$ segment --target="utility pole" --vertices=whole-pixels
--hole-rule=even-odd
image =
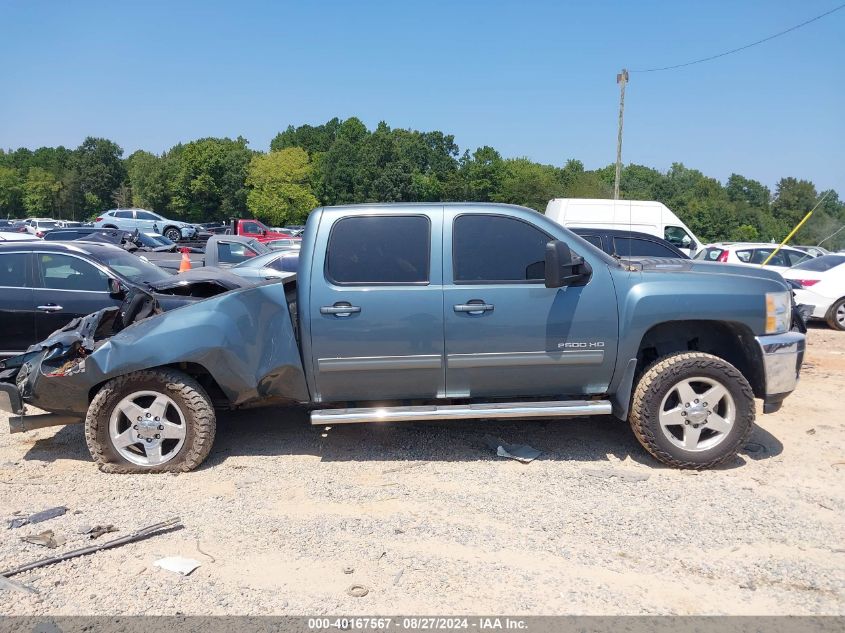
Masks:
[[[617,82],[620,86],[620,99],[618,123],[617,153],[616,158],[616,163],[614,187],[614,200],[619,200],[619,190],[621,171],[621,160],[623,129],[623,116],[624,108],[625,88],[628,81],[629,75],[627,70],[623,68],[621,72],[617,74]]]

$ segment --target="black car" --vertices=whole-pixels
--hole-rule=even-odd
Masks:
[[[87,315],[107,307],[122,305],[129,292],[140,292],[155,298],[161,309],[167,310],[238,287],[251,285],[243,280],[218,269],[210,268],[195,272],[193,276],[173,275],[115,245],[78,242],[70,243],[35,241],[0,243],[0,357],[18,354],[77,317]]]
[[[595,228],[583,228],[578,227],[568,229],[610,255],[626,258],[673,258],[690,259],[687,255],[666,240],[650,234],[640,232],[615,229]]]

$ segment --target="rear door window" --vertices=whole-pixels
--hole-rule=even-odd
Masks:
[[[430,279],[430,219],[425,216],[371,216],[349,217],[338,220],[332,228],[327,251],[325,272],[328,280],[338,285],[351,284],[356,285],[379,284],[427,284]]]
[[[107,292],[108,286],[108,277],[94,265],[79,258],[61,254],[46,253],[37,255],[42,285],[45,288],[60,290],[91,291]]]
[[[28,253],[6,253],[0,255],[0,287],[13,288],[22,288],[27,286],[27,269]]]
[[[124,219],[133,219],[133,212],[131,211],[117,211],[113,214],[115,218]]]

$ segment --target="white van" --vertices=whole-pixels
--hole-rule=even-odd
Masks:
[[[557,198],[549,201],[545,213],[550,218],[565,227],[598,228],[606,228],[637,231],[657,236],[668,241],[691,256],[702,247],[702,242],[694,234],[670,209],[660,202],[602,199]]]

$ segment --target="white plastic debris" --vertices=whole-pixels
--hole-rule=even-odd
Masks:
[[[188,577],[195,569],[201,566],[200,562],[194,559],[178,556],[173,556],[160,559],[155,561],[154,565],[166,570],[178,573]]]

